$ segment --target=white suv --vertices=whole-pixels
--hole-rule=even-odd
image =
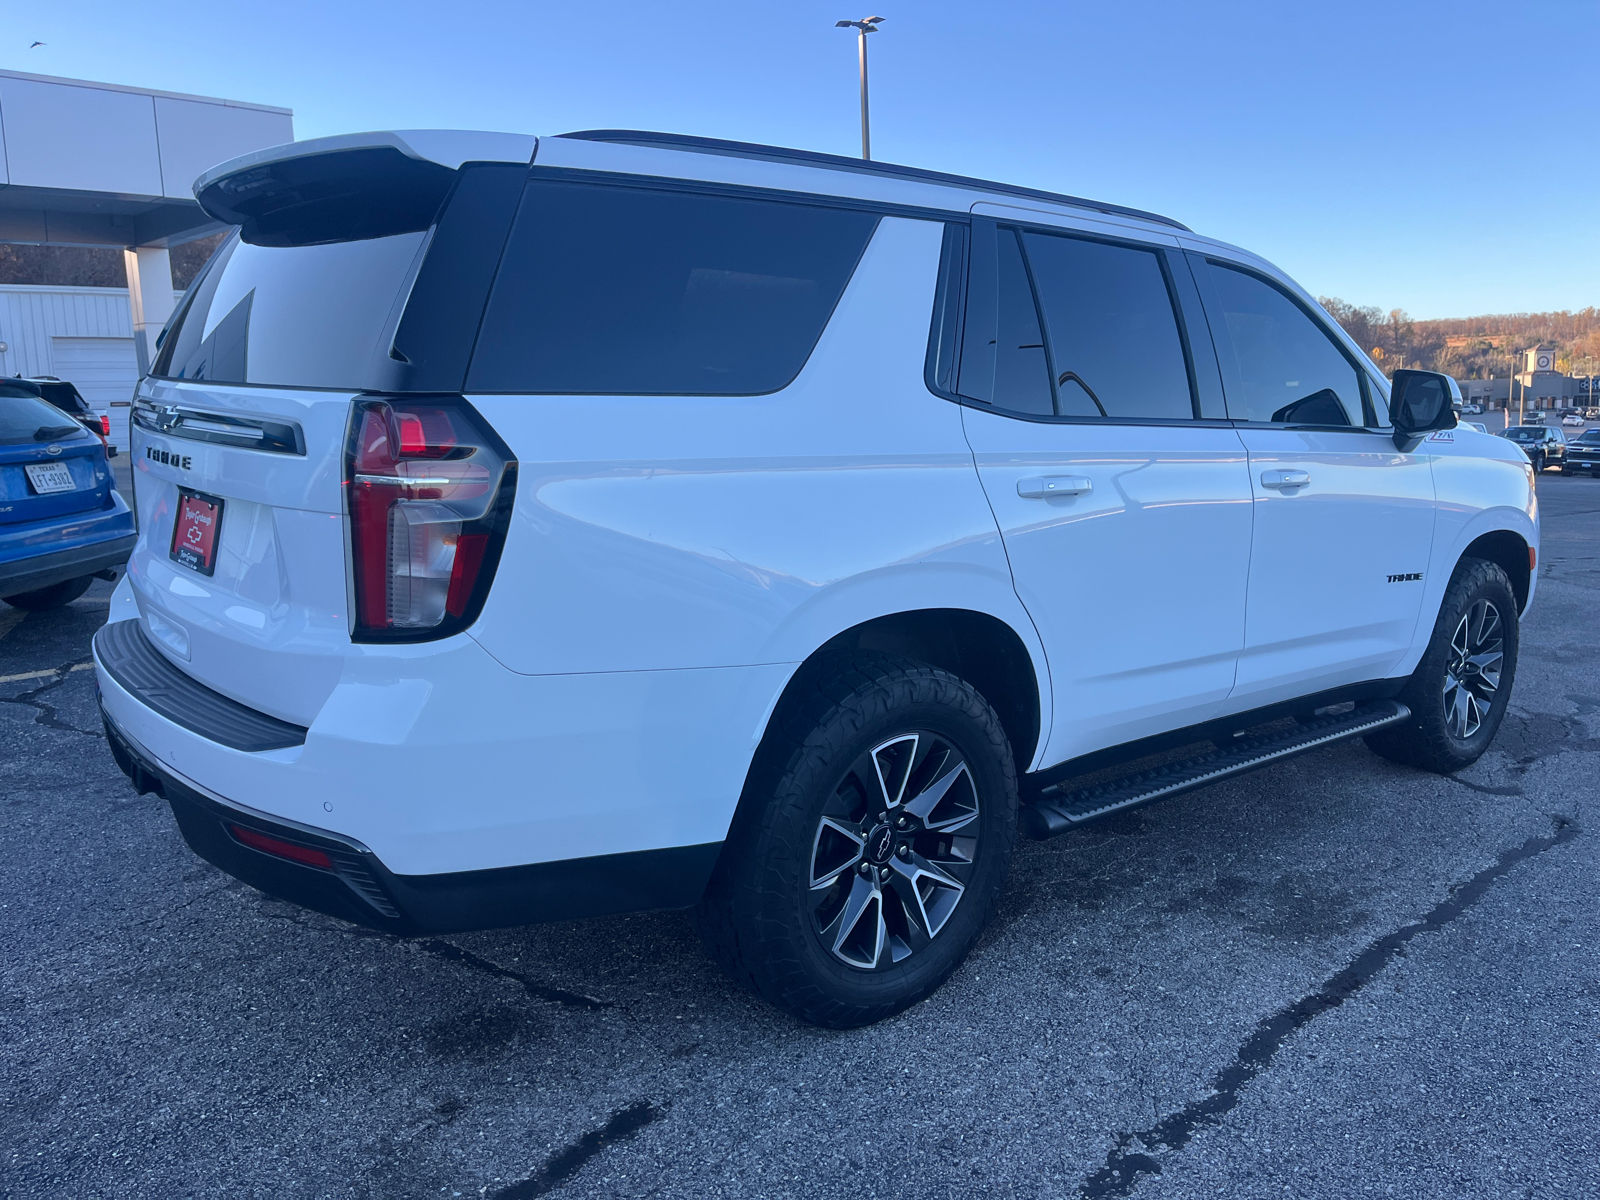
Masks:
[[[843,1027],[873,1020],[926,996],[968,953],[1002,884],[1017,828],[1038,836],[1344,737],[1428,770],[1453,771],[1482,754],[1504,714],[1535,574],[1538,517],[1527,458],[1510,442],[1456,427],[1448,378],[1407,371],[1391,386],[1303,291],[1265,261],[1148,213],[1018,187],[805,152],[640,132],[600,131],[553,137],[410,131],[298,142],[227,163],[196,182],[204,209],[239,228],[188,291],[136,396],[132,446],[141,537],[94,647],[110,745],[138,788],[164,794],[194,851],[266,892],[397,934],[692,905],[708,944],[732,973],[804,1019]],[[1142,771],[1138,759],[1206,739],[1218,748]]]

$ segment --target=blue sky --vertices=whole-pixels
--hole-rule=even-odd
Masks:
[[[383,127],[473,127],[547,133],[590,127],[649,128],[858,153],[855,34],[833,28],[834,19],[879,14],[888,19],[871,39],[875,157],[1049,188],[1157,210],[1273,259],[1313,292],[1431,317],[1583,307],[1600,302],[1600,167],[1593,136],[1600,99],[1600,6],[1590,0],[1529,0],[1514,4],[1347,0],[1339,4],[1014,3],[1001,6],[888,0],[872,11],[810,1],[761,5],[458,3],[199,3],[177,0],[0,3],[0,67],[291,106],[300,138]]]

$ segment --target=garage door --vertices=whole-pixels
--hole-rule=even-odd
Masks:
[[[124,451],[129,443],[128,432],[129,404],[139,378],[134,340],[129,338],[52,337],[53,375],[74,384],[92,408],[101,414],[111,416],[112,442]]]

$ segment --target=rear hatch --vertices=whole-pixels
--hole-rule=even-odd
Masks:
[[[102,443],[79,423],[32,394],[0,385],[0,527],[46,522],[104,508],[110,504],[111,480]]]
[[[240,226],[196,279],[160,339],[152,370],[134,397],[131,453],[140,538],[127,570],[148,636],[180,668],[214,690],[283,720],[309,726],[331,692],[355,643],[447,637],[471,614],[472,571],[493,567],[484,520],[510,499],[510,454],[460,410],[459,392],[484,298],[526,174],[532,138],[510,138],[500,146],[521,161],[452,163],[424,159],[397,134],[282,147],[209,172],[195,189],[207,211]],[[392,446],[370,447],[361,485],[348,480],[358,433],[393,429]],[[369,488],[358,500],[383,525],[379,538],[350,529],[351,485]],[[396,566],[383,555],[414,545],[418,563]],[[422,597],[408,609],[385,571]],[[377,581],[379,600],[363,594],[362,578]],[[379,566],[361,575],[363,545]]]

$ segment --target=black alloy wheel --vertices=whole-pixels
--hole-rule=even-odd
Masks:
[[[886,969],[927,947],[942,932],[960,904],[972,875],[979,842],[979,797],[963,755],[947,738],[926,730],[900,732],[857,757],[823,808],[812,844],[810,879],[813,930],[827,951],[846,965],[867,971]]]
[[[1461,618],[1451,638],[1443,689],[1443,701],[1447,726],[1455,738],[1465,742],[1480,731],[1498,692],[1505,653],[1504,625],[1498,608],[1488,599],[1477,599]]]

